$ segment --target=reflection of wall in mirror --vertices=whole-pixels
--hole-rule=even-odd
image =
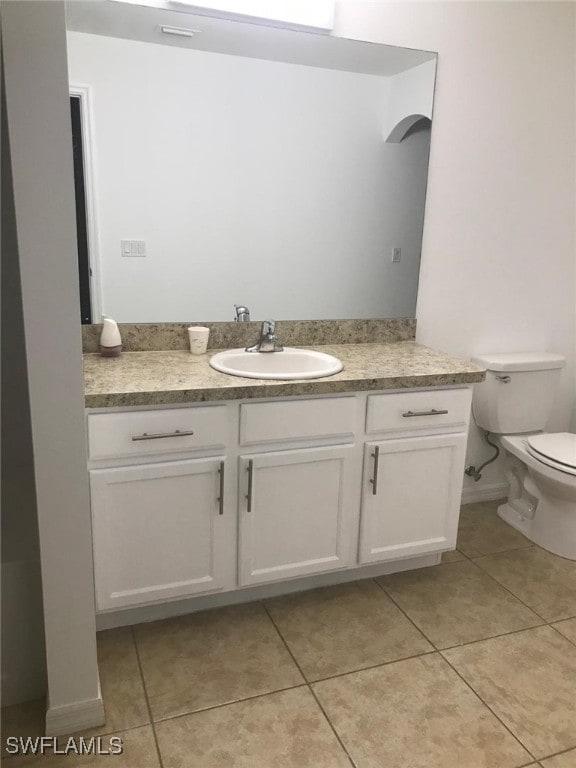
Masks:
[[[92,95],[103,311],[123,322],[153,322],[232,319],[233,303],[245,302],[257,318],[412,317],[415,311],[430,132],[415,133],[399,145],[386,144],[383,137],[391,119],[405,109],[431,110],[435,62],[430,62],[390,78],[224,55],[73,32],[68,34],[70,83],[88,85]],[[120,240],[145,240],[147,257],[132,259],[121,256]],[[419,84],[403,105],[393,84],[411,79]],[[402,248],[402,263],[392,264],[392,248]],[[421,81],[428,79],[429,87],[422,97]]]

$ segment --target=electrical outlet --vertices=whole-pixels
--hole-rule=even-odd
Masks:
[[[400,263],[401,261],[401,247],[397,247],[392,249],[392,263]]]
[[[146,243],[142,240],[131,240],[121,239],[121,255],[127,257],[146,257]]]

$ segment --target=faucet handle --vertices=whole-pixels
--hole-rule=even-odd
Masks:
[[[262,326],[262,335],[273,336],[275,335],[275,326],[276,324],[274,320],[268,319],[263,321]]]
[[[250,321],[250,311],[246,306],[242,305],[235,305],[234,306],[236,314],[235,319],[236,322],[246,322]]]

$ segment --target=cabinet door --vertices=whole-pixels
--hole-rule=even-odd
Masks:
[[[367,563],[437,552],[455,547],[461,495],[466,436],[461,434],[379,441],[365,446],[363,494],[360,540],[360,563]]]
[[[214,458],[90,471],[97,608],[101,610],[150,602],[215,590],[223,585],[223,549],[226,531],[224,514],[220,514],[220,481],[223,464],[219,458]]]
[[[239,580],[242,585],[254,584],[342,568],[351,564],[355,558],[354,531],[357,527],[359,500],[353,490],[353,446],[339,446],[317,449],[306,449],[240,457],[240,549]]]

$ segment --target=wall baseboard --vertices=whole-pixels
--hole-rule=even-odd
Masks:
[[[46,735],[55,736],[68,734],[99,726],[105,724],[105,712],[100,689],[98,697],[94,699],[77,702],[57,707],[49,707],[46,714]]]
[[[507,482],[505,482],[491,484],[475,485],[463,489],[461,501],[462,505],[485,501],[490,501],[507,498],[509,487]]]

